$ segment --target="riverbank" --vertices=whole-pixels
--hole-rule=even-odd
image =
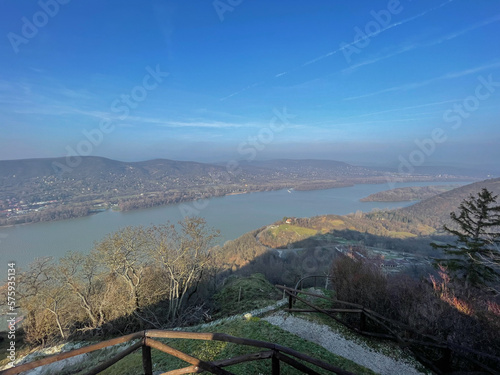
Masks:
[[[34,214],[33,220],[29,220],[29,216],[14,216],[12,220],[21,222],[3,224],[0,219],[0,229],[14,226],[50,222],[55,222],[91,216],[111,209],[115,211],[126,212],[165,206],[183,204],[220,197],[272,191],[288,190],[297,191],[313,191],[345,188],[360,185],[386,184],[391,180],[386,177],[376,177],[372,178],[364,178],[359,181],[340,182],[336,180],[332,181],[321,181],[299,182],[295,184],[282,184],[258,187],[252,186],[224,188],[217,188],[208,186],[200,187],[198,191],[181,194],[177,191],[163,192],[154,192],[115,199],[117,203],[106,203],[107,209],[89,208],[85,210],[77,211],[81,204],[75,206],[71,204],[65,204],[57,207],[57,210],[64,210],[65,217],[55,217],[47,214],[43,210]],[[398,177],[398,183],[427,183],[431,184],[457,181],[459,178],[438,178],[426,176],[412,176],[404,178]],[[377,201],[361,197],[367,201]],[[387,202],[390,200],[378,200],[382,202]],[[234,191],[238,189],[245,189],[242,191]],[[157,196],[163,194],[162,199]],[[397,202],[405,202],[404,199]],[[43,213],[46,216],[40,217]]]
[[[219,197],[208,199],[201,202],[187,202],[125,212],[108,210],[91,216],[53,222],[46,222],[0,228],[0,237],[3,259],[16,262],[21,269],[38,257],[52,256],[58,258],[65,255],[68,251],[87,252],[93,248],[95,242],[99,242],[107,235],[128,226],[174,223],[184,219],[187,214],[204,217],[209,226],[221,231],[220,242],[232,240],[254,229],[264,227],[285,217],[310,217],[329,214],[344,215],[356,212],[369,212],[375,209],[394,209],[408,206],[413,203],[360,202],[361,198],[386,189],[386,185],[376,184],[363,184],[350,187],[323,190],[305,191],[293,191],[289,194],[288,189]],[[413,183],[396,183],[397,188],[417,184]],[[6,276],[6,269],[0,267],[0,280]],[[434,184],[445,184],[436,182]]]

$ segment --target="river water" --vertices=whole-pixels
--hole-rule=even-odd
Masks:
[[[344,215],[358,211],[368,212],[374,209],[389,209],[407,206],[415,202],[359,202],[360,199],[377,192],[389,189],[388,184],[364,184],[350,187],[308,191],[291,191],[285,190],[236,195],[214,198],[199,203],[191,202],[125,212],[117,212],[110,210],[87,217],[61,221],[40,223],[0,228],[0,281],[7,276],[7,262],[15,262],[18,268],[24,268],[37,257],[48,256],[59,257],[70,251],[89,251],[95,242],[101,240],[109,233],[127,226],[159,224],[169,221],[175,223],[183,218],[186,213],[204,217],[209,225],[221,231],[222,241],[234,239],[245,233],[276,221],[285,217],[308,217],[326,214]],[[438,185],[452,185],[450,182],[414,183],[397,183],[395,187]],[[459,186],[465,183],[454,183]]]

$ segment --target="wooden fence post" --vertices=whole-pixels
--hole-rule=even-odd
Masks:
[[[451,370],[452,358],[452,352],[448,346],[447,348],[443,349],[443,355],[439,361],[439,367],[445,369],[446,371],[450,371]]]
[[[276,350],[273,351],[272,362],[272,375],[280,375],[280,361],[277,355],[276,356],[277,352]]]
[[[143,343],[142,348],[142,358],[144,374],[147,375],[151,375],[153,374],[153,370],[151,352],[151,348]]]
[[[364,310],[363,308],[360,314],[360,331],[365,331],[366,325],[366,316]]]

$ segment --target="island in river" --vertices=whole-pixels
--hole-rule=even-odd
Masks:
[[[402,187],[375,193],[361,199],[362,202],[397,202],[414,201],[423,200],[456,188],[456,185],[441,185],[439,186],[420,186]]]

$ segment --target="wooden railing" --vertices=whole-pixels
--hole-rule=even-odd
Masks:
[[[439,367],[446,367],[452,361],[452,355],[470,362],[489,374],[500,375],[500,357],[444,341],[434,336],[425,334],[415,331],[412,327],[385,317],[359,304],[336,300],[317,294],[276,284],[277,289],[283,290],[288,296],[289,300],[288,307],[285,311],[292,312],[318,312],[326,315],[355,332],[361,335],[394,341],[398,343],[400,347],[410,349],[415,357],[424,365],[437,374],[446,373]],[[438,365],[421,353],[419,347],[442,351],[441,361]],[[331,302],[332,308],[322,308],[301,297],[299,294],[327,300]],[[343,314],[359,314],[359,322],[357,326],[338,317]],[[307,309],[293,308],[295,301],[300,301],[311,308]],[[376,332],[368,330],[368,321],[374,322],[380,329]],[[333,307],[338,304],[343,307]]]
[[[313,279],[313,286],[317,288],[317,280],[320,279],[325,279],[325,284],[324,288],[327,289],[329,284],[330,278],[332,276],[326,275],[307,275],[298,280],[295,286],[295,289],[299,289],[299,290],[303,289],[303,285],[306,279]]]
[[[244,362],[267,359],[271,359],[272,375],[279,375],[281,371],[281,361],[304,373],[317,375],[319,373],[298,360],[317,366],[334,374],[347,375],[355,375],[349,372],[325,362],[281,345],[262,341],[237,337],[221,333],[199,333],[163,330],[146,330],[102,342],[71,351],[50,356],[39,360],[14,367],[0,372],[0,375],[13,375],[79,355],[92,352],[119,344],[133,342],[133,344],[108,360],[89,370],[86,374],[91,375],[98,374],[133,352],[142,347],[142,354],[143,370],[145,375],[153,375],[153,366],[151,354],[151,348],[164,352],[187,362],[190,366],[166,372],[161,375],[195,373],[206,371],[213,374],[227,375],[232,373],[223,368]],[[201,340],[210,341],[220,341],[266,349],[265,351],[256,352],[227,359],[209,362],[201,360],[154,339],[156,338]]]

